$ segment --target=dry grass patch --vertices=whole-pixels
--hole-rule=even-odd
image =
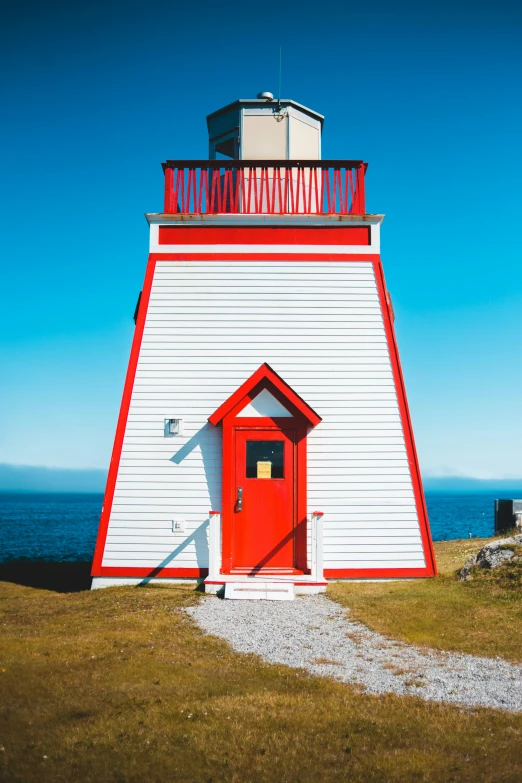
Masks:
[[[515,662],[522,662],[522,563],[506,564],[492,571],[483,571],[467,583],[458,581],[456,573],[467,559],[493,538],[436,543],[435,547],[440,574],[437,578],[399,582],[331,583],[328,593],[331,598],[350,608],[350,617],[364,623],[374,630],[396,639],[436,648],[492,657],[499,656]]]
[[[360,633],[354,632],[347,632],[346,634],[345,632],[345,637],[350,639],[352,641],[357,645],[361,645],[363,643],[363,639]]]
[[[494,539],[490,538],[475,538],[450,541],[435,542],[434,546],[439,574],[453,576],[457,570],[461,568],[467,559],[478,552],[481,548]]]
[[[414,679],[416,678],[413,678],[408,680],[404,680],[404,684],[407,686],[412,687],[417,687],[419,688],[424,686],[425,682],[420,678]]]
[[[424,675],[417,669],[407,668],[399,666],[391,662],[383,663],[383,668],[390,671],[397,676],[414,675],[418,677],[423,677]]]
[[[264,664],[254,656],[233,654],[225,642],[202,634],[181,609],[199,598],[193,591],[178,587],[163,590],[120,588],[64,595],[7,583],[0,584],[0,745],[0,779],[14,783],[173,783],[261,782],[374,781],[513,781],[522,779],[522,716],[484,710],[473,711],[427,703],[415,698],[373,697],[361,693],[359,689],[279,666]]]

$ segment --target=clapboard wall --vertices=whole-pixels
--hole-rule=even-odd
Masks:
[[[324,569],[423,569],[426,565],[409,462],[377,285],[375,264],[371,261],[284,261],[275,259],[264,261],[160,261],[156,263],[124,437],[103,557],[103,567],[206,569],[208,565],[208,511],[221,508],[221,431],[206,422],[209,415],[265,361],[324,419],[308,436],[308,508],[324,510]],[[185,425],[182,437],[164,438],[164,419],[181,417]],[[185,534],[172,533],[172,520],[185,519]]]

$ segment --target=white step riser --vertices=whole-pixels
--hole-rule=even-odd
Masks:
[[[283,583],[271,582],[269,583],[257,582],[253,585],[252,582],[227,582],[225,586],[225,599],[243,600],[294,600],[294,585],[291,583]]]

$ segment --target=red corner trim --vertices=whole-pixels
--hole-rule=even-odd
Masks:
[[[319,424],[322,419],[268,364],[264,363],[208,418],[209,422],[215,426],[219,424],[227,414],[231,412],[261,381],[266,381],[278,390],[289,403],[314,427]]]
[[[205,578],[208,574],[208,569],[204,568],[163,568],[119,567],[100,567],[91,575],[97,577],[101,576],[112,577],[132,577],[165,578],[169,577],[174,578]]]
[[[405,386],[392,317],[392,312],[388,304],[386,288],[381,260],[374,264],[377,286],[384,323],[397,396],[410,469],[426,564],[426,570],[422,569],[418,576],[433,576],[437,574],[437,569],[427,510],[411,420],[408,406]],[[415,569],[406,569],[412,576]]]
[[[153,280],[156,261],[153,257],[149,256],[132,345],[127,373],[122,398],[112,454],[108,474],[97,539],[93,560],[91,576],[97,576],[103,575],[102,562],[118,472],[123,442],[137,366]],[[121,572],[131,576],[130,569],[124,568]]]

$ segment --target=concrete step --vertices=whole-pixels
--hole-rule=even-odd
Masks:
[[[237,582],[239,581],[229,582],[225,583],[224,599],[247,600],[294,600],[295,595],[294,590],[294,584],[291,582],[278,582],[274,581],[266,582],[262,582],[257,580]]]

